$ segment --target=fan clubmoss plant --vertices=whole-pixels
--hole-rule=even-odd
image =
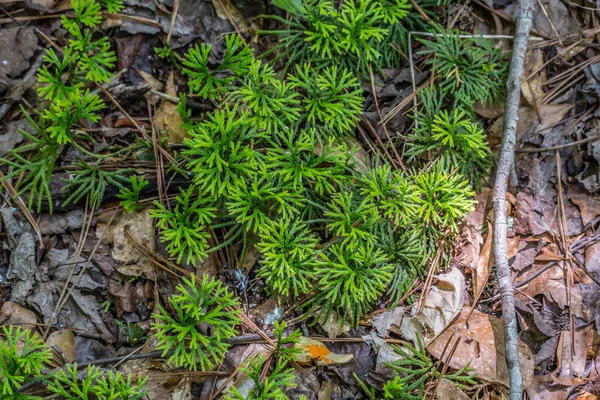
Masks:
[[[218,110],[208,116],[208,119],[194,126],[189,132],[191,137],[185,140],[187,147],[183,154],[187,162],[187,166],[193,174],[194,182],[202,192],[216,196],[220,196],[231,191],[236,180],[254,176],[262,159],[261,155],[250,146],[257,137],[255,129],[250,123],[248,112],[238,112],[237,106],[230,110],[227,106],[224,110]]]
[[[389,34],[391,28],[398,24],[408,13],[410,6],[408,0],[353,0],[345,2],[339,7],[331,0],[311,0],[304,2],[299,10],[291,10],[290,21],[274,15],[268,16],[286,26],[279,30],[258,32],[265,35],[275,35],[280,43],[265,54],[276,53],[275,60],[284,60],[285,70],[295,64],[311,63],[321,67],[332,65],[347,68],[355,73],[364,75],[368,73],[370,63],[375,63],[376,67],[381,67],[381,51],[390,52],[396,51],[390,47],[383,47],[382,44]]]
[[[19,389],[28,381],[39,376],[44,367],[44,364],[50,362],[52,358],[50,351],[45,345],[42,339],[36,334],[19,326],[13,326],[11,325],[2,327],[2,335],[4,336],[0,341],[0,393],[3,399],[16,400],[29,400],[40,399],[40,396],[30,396],[19,393]]]
[[[269,288],[279,294],[286,296],[291,294],[295,297],[311,291],[311,282],[314,275],[314,269],[318,264],[315,253],[318,240],[305,224],[297,220],[291,223],[286,220],[279,220],[272,224],[265,232],[261,233],[259,242],[257,246],[263,255],[258,276],[262,277]]]
[[[71,192],[68,198],[62,203],[65,206],[71,203],[78,203],[82,198],[87,197],[90,208],[94,205],[99,206],[102,202],[107,185],[111,184],[121,190],[129,180],[125,175],[134,171],[131,169],[124,169],[113,171],[107,171],[102,169],[98,163],[91,165],[82,161],[80,161],[73,164],[80,168],[69,174],[68,178],[63,180],[67,183],[61,190]]]
[[[72,0],[73,13],[62,16],[61,23],[70,35],[68,43],[61,52],[50,47],[44,56],[44,63],[39,69],[37,90],[38,96],[49,103],[39,114],[37,123],[23,110],[31,125],[37,132],[35,136],[20,131],[31,142],[10,152],[10,156],[0,160],[13,168],[4,179],[14,178],[23,174],[25,179],[20,180],[16,188],[19,195],[27,193],[29,197],[28,204],[31,209],[35,201],[38,213],[42,207],[42,201],[46,200],[51,213],[53,208],[49,185],[54,166],[65,144],[76,144],[72,129],[85,120],[96,122],[100,119],[98,112],[104,108],[104,104],[98,95],[90,91],[87,87],[95,83],[105,83],[110,80],[116,57],[110,46],[108,37],[94,38],[94,28],[102,22],[101,3],[114,12],[123,8],[119,0],[110,0],[99,3],[94,0]]]
[[[63,368],[58,371],[48,385],[48,390],[53,393],[60,396],[66,400],[94,400],[98,399],[107,400],[140,400],[146,396],[146,392],[143,388],[147,380],[138,376],[137,382],[132,381],[132,375],[128,374],[126,380],[122,374],[109,371],[105,374],[96,366],[90,365],[83,372],[83,377],[81,380],[78,375],[79,372],[77,364],[68,364]]]
[[[130,178],[131,189],[125,186],[121,188],[120,193],[116,196],[121,200],[120,204],[126,211],[131,212],[136,211],[142,209],[146,207],[146,205],[141,203],[140,198],[141,191],[149,184],[148,180],[142,176],[138,177],[133,174]]]
[[[235,326],[241,323],[239,316],[239,303],[221,282],[212,278],[205,277],[197,279],[193,274],[190,279],[183,278],[183,283],[177,286],[177,293],[169,298],[169,306],[173,311],[173,315],[159,304],[159,313],[152,316],[156,320],[151,327],[158,341],[156,348],[163,351],[163,357],[167,357],[169,363],[176,367],[183,367],[193,370],[199,369],[203,371],[213,368],[220,363],[229,346],[222,340],[230,338],[236,335]]]
[[[470,38],[462,38],[459,32],[447,31],[441,28],[437,28],[435,38],[429,39],[420,38],[419,41],[425,45],[420,54],[432,55],[427,62],[433,72],[438,78],[438,84],[443,92],[452,97],[454,105],[464,108],[472,109],[473,104],[479,100],[482,104],[495,102],[502,93],[508,68],[506,58],[499,49],[493,47],[491,41],[476,37]]]
[[[455,172],[446,170],[441,164],[435,164],[427,169],[414,174],[413,178],[418,195],[418,216],[429,230],[437,235],[448,229],[452,232],[457,232],[459,223],[474,207],[474,193],[466,180],[462,175]]]
[[[150,211],[150,215],[157,220],[157,224],[161,230],[160,239],[168,243],[166,249],[171,256],[177,257],[178,264],[185,257],[187,263],[192,263],[203,260],[207,253],[209,235],[206,231],[208,225],[216,215],[217,209],[213,205],[213,199],[209,197],[196,196],[197,187],[191,186],[186,190],[181,189],[181,194],[175,197],[175,206],[170,210],[157,201],[153,202],[156,208]]]
[[[412,161],[425,154],[435,159],[439,159],[450,169],[456,169],[464,176],[469,178],[470,183],[476,188],[480,188],[482,179],[486,174],[492,163],[492,157],[488,145],[486,136],[482,127],[468,117],[466,111],[457,108],[452,111],[434,109],[429,111],[426,106],[423,111],[417,113],[417,118],[418,125],[409,136],[410,140],[407,144],[407,157]]]
[[[206,99],[220,100],[224,95],[230,91],[233,83],[236,78],[247,74],[252,64],[253,58],[252,49],[244,43],[244,41],[239,35],[228,35],[225,39],[225,49],[221,63],[213,70],[209,65],[209,58],[212,49],[211,45],[205,44],[197,45],[193,47],[187,52],[183,61],[183,73],[189,76],[188,84],[191,91]]]
[[[347,246],[340,244],[333,244],[327,252],[321,253],[323,259],[315,270],[315,274],[318,279],[313,298],[306,304],[317,313],[316,321],[323,321],[334,312],[345,321],[349,321],[353,327],[357,327],[360,319],[375,303],[385,290],[391,278],[392,267],[383,252],[367,242],[361,246]]]

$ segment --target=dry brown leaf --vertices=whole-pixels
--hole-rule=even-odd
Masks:
[[[0,324],[5,325],[20,325],[24,329],[34,330],[36,328],[37,318],[34,312],[23,307],[18,304],[11,301],[6,301],[0,310]]]
[[[467,322],[467,317],[470,311],[470,307],[464,307],[458,318],[441,334],[427,346],[428,351],[437,359],[446,358],[448,354],[443,354],[445,349],[452,347],[457,340],[459,341],[457,348],[448,364],[452,369],[460,369],[470,363],[470,367],[474,369],[478,377],[489,382],[499,383],[508,387],[508,369],[505,358],[505,347],[503,321],[474,309]],[[532,353],[528,346],[519,340],[521,374],[523,378],[523,386],[527,387],[533,382],[534,360]]]
[[[51,348],[55,348],[59,350],[68,362],[73,362],[75,359],[75,341],[73,333],[71,329],[62,329],[64,330],[59,330],[52,333],[50,335],[46,341],[47,346]]]
[[[600,215],[600,195],[590,193],[583,188],[577,185],[567,185],[567,193],[568,199],[572,201],[579,208],[583,225],[589,224],[596,216]]]
[[[540,104],[545,94],[542,88],[542,82],[546,80],[546,74],[544,69],[539,73],[535,74],[532,78],[522,83],[521,88],[523,96],[528,104],[535,107],[537,103]],[[544,62],[543,52],[542,49],[537,48],[530,51],[525,59],[524,66],[524,76],[527,77],[533,72],[539,69]]]
[[[526,392],[530,400],[567,400],[570,393],[569,390],[554,383],[549,375],[539,375],[534,377],[534,381],[533,384],[526,388]]]
[[[480,296],[488,280],[490,271],[490,262],[491,264],[490,256],[493,234],[493,228],[492,224],[488,222],[488,234],[485,242],[482,248],[480,253],[479,258],[474,277],[473,286],[473,293],[474,299],[479,299]]]
[[[151,88],[158,91],[162,91],[164,89],[165,85],[157,79],[151,74],[141,70],[135,68],[135,70],[142,78],[145,82],[149,84]]]
[[[411,317],[405,317],[400,322],[390,324],[392,325],[401,326],[401,336],[418,344],[417,335],[427,344],[441,333],[460,313],[463,308],[464,302],[463,294],[465,290],[465,284],[464,277],[458,268],[455,268],[446,273],[433,276],[432,286],[421,310]]]
[[[177,108],[177,104],[165,99],[162,102],[156,113],[155,118],[158,128],[162,131],[166,131],[169,138],[173,143],[181,143],[189,135],[183,126],[184,122]],[[178,96],[175,85],[173,72],[172,71],[168,78],[165,91],[167,95],[176,97]]]
[[[296,361],[301,364],[308,364],[312,363],[312,360],[316,360],[316,364],[320,366],[336,364],[343,364],[351,361],[355,358],[353,354],[339,354],[331,352],[322,342],[302,336],[301,335],[299,342],[293,347],[301,351],[293,355]]]
[[[538,254],[535,259],[537,261],[550,261],[561,260],[564,258],[554,252],[557,250],[556,246],[551,244],[552,245],[545,246]]]
[[[567,309],[569,304],[563,271],[559,265],[555,265],[534,279],[518,291],[516,295],[523,301],[529,301],[529,298],[542,294],[555,303],[562,309]],[[584,305],[581,293],[581,289],[578,285],[573,285],[570,292],[571,298],[570,297],[571,310],[576,317],[586,320],[590,317],[590,310]],[[515,281],[516,284],[523,280],[544,266],[544,264],[536,263],[528,273],[518,277]]]
[[[150,209],[149,208],[137,213],[123,213],[117,222],[110,227],[109,231],[105,236],[104,240],[108,242],[113,242],[112,255],[117,264],[117,271],[128,276],[139,276],[143,274],[152,279],[154,278],[154,271],[153,264],[148,260],[146,256],[139,251],[135,244],[125,232],[126,226],[137,242],[143,245],[154,253],[155,245],[155,229],[154,222],[150,215]],[[107,224],[97,223],[96,236],[100,237],[105,229]]]
[[[584,377],[587,357],[588,342],[593,335],[593,324],[579,329],[575,329],[572,342],[571,331],[562,331],[559,341],[557,353],[558,367],[560,371],[559,378],[565,378]]]
[[[453,382],[447,379],[443,378],[440,382],[435,394],[439,400],[446,400],[450,399],[457,400],[469,400],[469,396],[468,396]]]
[[[229,20],[234,27],[239,30],[241,34],[252,33],[256,30],[254,26],[250,26],[245,19],[241,13],[230,0],[212,0],[212,3],[219,18]]]

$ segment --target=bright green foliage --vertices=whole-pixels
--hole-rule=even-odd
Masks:
[[[389,164],[382,164],[366,172],[360,181],[360,193],[374,205],[382,216],[393,221],[396,226],[408,226],[413,220],[417,213],[418,195],[410,178],[406,177],[403,173],[396,171],[392,172],[391,168]]]
[[[211,46],[206,44],[197,45],[189,49],[183,61],[183,73],[190,77],[188,84],[191,90],[205,99],[209,99],[218,100],[229,91],[236,76],[243,76],[247,74],[252,64],[253,58],[252,49],[244,43],[243,39],[237,35],[229,35],[225,37],[225,51],[220,65],[213,71],[209,66],[209,58],[211,51]]]
[[[288,77],[292,87],[301,90],[303,94],[302,105],[306,114],[306,127],[315,127],[319,133],[328,128],[328,133],[335,133],[341,135],[351,132],[359,118],[362,108],[363,99],[362,90],[356,78],[347,70],[339,70],[334,66],[326,68],[317,75],[309,64],[304,64],[302,68],[297,66],[296,75]]]
[[[481,126],[469,118],[464,110],[456,108],[451,112],[444,110],[433,110],[434,114],[426,108],[417,114],[418,127],[409,135],[410,140],[407,144],[407,153],[409,160],[413,160],[422,155],[427,154],[434,158],[438,158],[451,169],[458,169],[465,177],[469,177],[470,182],[474,187],[479,188],[482,178],[486,173],[492,162],[492,158],[489,149],[485,133]]]
[[[289,187],[275,185],[270,181],[262,179],[256,179],[249,183],[242,180],[237,180],[235,185],[231,189],[226,205],[230,215],[234,217],[236,221],[248,231],[252,231],[260,233],[264,232],[271,226],[273,219],[278,218],[289,220],[300,213],[305,200],[300,192]]]
[[[402,229],[390,230],[389,226],[385,224],[381,224],[375,229],[378,239],[378,246],[388,258],[388,263],[393,267],[392,278],[389,285],[389,297],[392,304],[397,304],[402,296],[408,291],[415,282],[417,278],[423,278],[424,272],[424,267],[428,259],[428,255],[425,238],[421,229],[418,228],[418,224],[414,221],[412,229]]]
[[[0,340],[0,393],[3,399],[14,400],[26,400],[40,399],[36,396],[29,396],[23,395],[18,392],[19,388],[27,381],[39,375],[44,367],[44,363],[51,361],[52,357],[50,351],[39,336],[31,331],[10,325],[2,327],[2,333],[4,338]]]
[[[73,164],[79,168],[69,174],[68,179],[63,180],[68,183],[60,190],[71,192],[68,198],[62,203],[65,206],[71,203],[77,203],[83,198],[87,196],[90,208],[94,206],[98,207],[102,202],[107,185],[112,184],[121,190],[128,181],[125,175],[134,171],[130,169],[124,169],[113,171],[103,170],[99,163],[91,164],[80,161]]]
[[[315,269],[315,273],[318,278],[317,286],[313,298],[307,303],[314,309],[319,308],[316,320],[322,320],[328,317],[332,312],[336,312],[342,319],[350,322],[353,327],[357,327],[361,316],[371,308],[379,297],[385,290],[391,278],[392,267],[387,262],[387,258],[382,251],[367,243],[362,246],[346,246],[338,244],[332,245],[327,253],[322,253],[323,259],[319,266]]]
[[[426,381],[430,381],[434,382],[440,378],[441,374],[436,367],[432,360],[428,357],[427,352],[420,336],[417,335],[418,346],[414,347],[409,343],[405,343],[403,347],[393,346],[395,350],[402,358],[402,359],[386,364],[398,375],[393,381],[386,383],[384,390],[389,398],[405,400],[421,400],[424,394]],[[446,373],[443,377],[454,382],[459,388],[464,388],[466,384],[476,385],[475,375],[470,374],[471,369],[468,365],[463,368],[453,373]]]
[[[145,205],[140,202],[140,193],[149,183],[144,176],[140,176],[138,181],[138,177],[134,175],[130,176],[131,189],[125,186],[121,188],[120,192],[117,196],[121,201],[121,205],[126,211],[131,212],[145,208]]]
[[[500,50],[493,47],[489,41],[473,38],[461,38],[458,32],[446,31],[438,27],[436,37],[431,39],[418,39],[427,47],[419,53],[434,55],[427,62],[438,78],[437,83],[443,92],[453,97],[455,106],[470,107],[477,101],[487,103],[496,101],[503,90],[508,65]]]
[[[327,209],[324,214],[327,221],[327,225],[332,235],[341,237],[341,243],[350,249],[363,247],[365,244],[372,245],[376,242],[376,238],[371,229],[380,221],[380,217],[373,203],[367,198],[361,199],[355,192],[340,192],[335,194]]]
[[[266,54],[277,52],[276,60],[284,59],[286,69],[295,64],[309,63],[321,66],[335,65],[347,68],[355,73],[366,75],[369,70],[369,64],[374,63],[378,68],[382,68],[380,49],[390,53],[397,50],[382,45],[390,32],[407,14],[410,7],[408,0],[353,0],[343,2],[338,9],[333,0],[307,0],[297,13],[292,13],[289,21],[276,16],[266,16],[289,26],[280,30],[258,32],[267,35],[277,35],[279,43]]]
[[[91,365],[87,367],[86,371],[82,380],[79,380],[77,376],[78,371],[77,364],[67,364],[64,369],[58,371],[48,385],[48,390],[53,393],[62,396],[67,400],[93,400],[95,393],[95,381],[101,377],[102,373],[99,367]]]
[[[122,374],[111,371],[108,371],[107,375],[101,377],[100,379],[96,381],[95,388],[96,395],[99,399],[112,400],[140,400],[146,397],[146,392],[142,390],[147,381],[147,377],[143,379],[138,375],[137,383],[132,382],[132,375],[129,373],[126,380]]]
[[[55,139],[58,144],[64,144],[72,141],[70,130],[79,120],[87,119],[93,122],[97,122],[100,117],[95,113],[104,108],[104,104],[100,99],[97,94],[91,94],[88,88],[84,93],[80,89],[75,89],[67,94],[67,99],[60,101],[55,99],[50,105],[48,109],[44,110],[43,117],[49,124],[47,130],[51,139]]]
[[[87,367],[83,375],[83,379],[78,379],[78,369],[77,364],[67,364],[64,368],[58,371],[48,385],[48,390],[53,393],[61,396],[66,400],[94,400],[98,399],[107,400],[140,400],[147,395],[143,388],[148,378],[141,379],[138,375],[137,383],[133,383],[131,374],[128,375],[126,379],[120,374],[109,370],[107,374],[103,374],[99,367],[91,365]]]
[[[284,337],[285,330],[287,326],[286,321],[282,322],[275,322],[273,331],[276,338],[276,347],[272,355],[277,358],[281,358],[289,363],[294,360],[297,354],[301,353],[301,350],[295,346],[300,341],[301,333],[298,329]]]
[[[218,110],[208,116],[208,119],[197,125],[190,132],[190,138],[185,139],[185,143],[188,147],[183,153],[187,160],[187,165],[194,175],[194,182],[199,188],[203,192],[219,196],[232,190],[236,179],[251,177],[256,173],[261,156],[249,146],[256,137],[254,128],[250,125],[247,112],[238,112],[237,107],[231,109],[227,107],[223,110]]]
[[[39,125],[34,122],[26,112],[24,114],[31,125],[36,131],[38,136],[32,135],[23,130],[18,131],[31,143],[23,144],[10,152],[11,158],[0,158],[0,161],[12,167],[12,171],[7,174],[4,179],[15,178],[24,175],[16,189],[19,196],[28,193],[28,206],[31,210],[35,203],[38,213],[41,209],[42,201],[46,200],[49,206],[50,212],[52,212],[53,207],[50,190],[50,183],[52,172],[63,147],[49,137],[46,131],[43,118]]]
[[[277,136],[278,141],[274,142],[267,150],[265,161],[266,168],[283,183],[288,184],[295,190],[304,189],[314,191],[320,195],[333,193],[347,178],[348,165],[350,161],[349,152],[345,146],[335,144],[333,138],[329,138],[321,148],[320,154],[316,154],[319,146],[316,140],[314,130],[307,131],[303,130],[297,135],[290,130]]]
[[[61,20],[64,27],[71,35],[69,42],[60,55],[50,47],[44,56],[44,64],[39,68],[37,90],[39,97],[49,101],[47,109],[43,110],[37,123],[23,110],[31,125],[37,132],[35,136],[21,132],[30,142],[10,152],[12,159],[2,159],[3,162],[11,166],[14,170],[7,176],[14,177],[24,174],[16,189],[19,195],[29,193],[28,205],[30,209],[36,201],[38,213],[41,209],[42,201],[47,201],[51,213],[53,208],[49,185],[51,175],[63,145],[74,143],[72,129],[82,120],[97,122],[99,118],[97,112],[105,107],[97,94],[91,93],[89,89],[83,89],[91,84],[108,82],[112,75],[108,70],[113,67],[116,60],[107,36],[94,41],[93,28],[101,22],[101,5],[93,0],[72,0],[73,14],[63,15]],[[103,0],[111,12],[117,12],[121,8],[119,0]]]
[[[257,247],[263,255],[258,276],[263,278],[267,286],[276,293],[286,296],[291,294],[295,297],[311,291],[311,279],[314,274],[314,268],[318,265],[315,253],[315,247],[318,242],[317,237],[308,229],[306,225],[298,220],[291,222],[284,220],[277,220],[260,235],[260,240]]]
[[[285,388],[289,388],[297,386],[294,382],[293,368],[287,368],[287,362],[282,359],[278,359],[272,372],[261,381],[261,372],[265,363],[264,355],[259,355],[257,359],[251,358],[248,360],[248,364],[241,368],[241,372],[248,375],[255,385],[246,396],[242,395],[235,386],[231,387],[225,397],[226,400],[287,400],[290,398],[284,393]]]
[[[106,7],[108,12],[111,13],[117,13],[124,9],[124,5],[122,4],[121,0],[97,0],[101,3]]]
[[[176,367],[183,367],[193,370],[199,368],[203,371],[214,367],[220,363],[229,346],[222,340],[236,335],[235,326],[241,322],[239,315],[239,303],[221,282],[212,278],[204,277],[199,280],[192,275],[190,280],[183,278],[183,283],[177,286],[178,294],[169,297],[169,304],[174,313],[174,317],[165,309],[159,305],[159,313],[152,316],[157,320],[152,325],[152,330],[158,341],[156,348],[163,351],[163,357],[168,356],[168,362]],[[207,329],[213,334],[207,335],[201,329]]]
[[[144,330],[140,325],[136,323],[132,323],[128,321],[125,323],[121,321],[115,319],[114,321],[117,325],[125,330],[128,341],[132,346],[144,341],[146,338],[146,334]]]
[[[196,188],[191,186],[186,190],[181,189],[181,194],[175,197],[175,206],[170,210],[157,201],[153,202],[156,208],[150,211],[150,215],[157,220],[157,225],[161,228],[160,239],[168,243],[166,249],[171,256],[176,256],[178,264],[185,256],[187,263],[199,262],[205,257],[209,246],[208,241],[210,236],[206,231],[207,226],[215,216],[217,210],[214,206],[212,198],[208,197],[196,196]]]
[[[250,68],[240,87],[233,94],[233,98],[243,103],[251,112],[250,123],[261,131],[269,135],[280,131],[284,131],[296,122],[300,114],[298,95],[289,82],[277,78],[272,67],[254,59]]]
[[[474,201],[474,193],[468,183],[462,175],[454,172],[449,172],[442,167],[441,164],[437,164],[424,171],[421,171],[413,175],[414,182],[419,195],[418,204],[418,216],[424,225],[433,228],[441,233],[447,228],[454,232],[458,232],[458,223],[473,209]]]

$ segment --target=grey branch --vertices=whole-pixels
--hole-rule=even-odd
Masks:
[[[497,174],[493,192],[494,226],[494,236],[493,241],[498,283],[502,304],[506,350],[506,359],[509,371],[510,395],[511,400],[522,400],[523,385],[519,362],[518,331],[513,288],[507,254],[507,221],[506,198],[509,177],[514,159],[521,81],[523,74],[524,60],[528,44],[528,40],[532,25],[534,0],[519,0],[518,8],[515,10],[516,28],[507,86],[503,135],[502,143],[498,163]]]

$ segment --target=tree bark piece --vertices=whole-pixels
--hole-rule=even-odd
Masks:
[[[506,347],[506,359],[509,371],[510,395],[510,400],[522,400],[523,386],[519,362],[518,331],[513,288],[507,254],[507,221],[506,198],[509,177],[514,160],[521,82],[523,75],[524,58],[527,50],[529,34],[532,28],[534,0],[520,0],[514,15],[516,22],[516,28],[507,86],[503,136],[493,194],[494,224],[494,254],[496,265],[499,290],[501,295]]]

